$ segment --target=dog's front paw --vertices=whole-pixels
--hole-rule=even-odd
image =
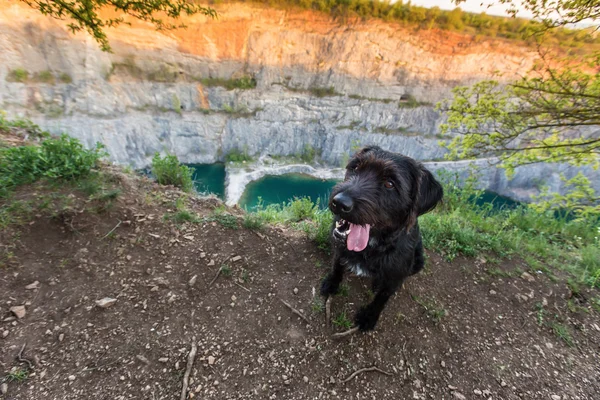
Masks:
[[[361,331],[369,331],[374,329],[378,321],[379,314],[374,312],[367,306],[360,309],[357,313],[355,317],[355,324],[359,329]]]
[[[323,281],[321,287],[320,292],[322,296],[327,297],[334,295],[338,293],[340,283],[339,280],[334,280],[332,276],[328,275]]]

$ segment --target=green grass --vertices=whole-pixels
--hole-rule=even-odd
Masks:
[[[182,224],[187,222],[192,223],[198,223],[202,220],[194,213],[188,210],[180,210],[173,213],[169,213],[164,216],[165,220],[172,221],[178,224]]]
[[[203,219],[207,222],[216,222],[226,228],[236,230],[239,228],[238,222],[238,218],[231,214],[226,211],[225,207],[217,207],[210,216]]]
[[[26,70],[22,68],[17,68],[10,71],[9,72],[6,77],[6,80],[10,82],[17,82],[24,83],[28,81],[29,77],[29,72]]]
[[[415,295],[411,295],[411,298],[425,309],[426,313],[435,323],[439,323],[446,314],[446,310],[434,300],[427,300]]]
[[[311,308],[312,312],[316,314],[321,313],[324,311],[324,304],[321,298],[318,297],[314,297],[311,303]]]
[[[568,328],[564,325],[558,322],[555,321],[549,324],[553,332],[556,336],[562,340],[570,347],[574,347],[574,343],[572,337]]]
[[[332,321],[333,324],[338,327],[342,329],[346,330],[351,328],[353,324],[351,320],[348,317],[345,311],[340,312],[342,313],[337,314],[337,315]]]
[[[222,276],[230,277],[232,274],[232,270],[230,266],[225,264],[222,264],[220,268]]]
[[[214,78],[201,78],[200,81],[204,86],[209,87],[223,87],[228,90],[232,90],[237,89],[246,90],[255,88],[257,84],[256,80],[250,76],[246,75],[236,79]]]
[[[247,229],[255,230],[259,230],[263,229],[266,224],[266,220],[261,216],[256,214],[246,213],[244,217],[242,222],[242,226]]]
[[[22,382],[26,380],[29,376],[29,373],[27,369],[21,368],[20,367],[12,370],[7,374],[7,380],[10,382]]]
[[[378,127],[373,130],[374,133],[378,133],[388,135],[394,135],[403,134],[407,132],[407,129],[403,127],[395,128],[382,127]]]
[[[344,283],[339,286],[338,295],[342,296],[343,297],[348,297],[349,295],[350,287],[345,283]]]
[[[331,213],[327,210],[320,209],[319,205],[314,203],[308,198],[297,198],[284,204],[274,204],[266,206],[260,204],[252,211],[247,213],[253,215],[265,223],[272,224],[285,224],[302,231],[322,249],[329,252],[330,238],[330,229],[333,217]]]
[[[67,73],[64,72],[60,73],[58,78],[62,83],[69,84],[73,82],[72,77]]]
[[[425,102],[417,101],[415,97],[411,95],[405,95],[405,98],[401,99],[398,103],[398,107],[401,108],[414,108],[422,106],[432,106],[432,104],[427,102]]]
[[[31,203],[26,201],[7,199],[9,200],[0,206],[0,228],[4,229],[10,225],[19,225],[24,224],[30,221],[32,217],[34,209]]]
[[[341,94],[336,92],[334,87],[332,86],[330,87],[310,87],[307,89],[308,93],[309,93],[314,96],[319,98],[331,96],[337,96]]]

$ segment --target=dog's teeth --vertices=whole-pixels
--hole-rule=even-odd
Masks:
[[[345,233],[346,233],[346,235],[350,234],[351,230],[352,229],[348,229]]]
[[[342,224],[340,222],[336,222],[336,228],[340,228]]]

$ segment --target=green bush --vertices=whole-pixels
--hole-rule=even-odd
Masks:
[[[25,146],[5,148],[0,149],[0,196],[5,196],[16,186],[33,182],[42,178],[72,180],[87,175],[96,166],[98,161],[104,154],[100,145],[91,150],[85,149],[79,141],[66,135],[56,138],[47,139],[39,146]]]
[[[59,75],[59,79],[62,83],[69,84],[73,82],[72,77],[67,73],[64,72]]]
[[[300,157],[301,160],[306,163],[310,163],[314,162],[317,155],[317,151],[309,144],[307,144],[304,148],[304,150]]]
[[[16,68],[18,69],[11,70],[8,74],[6,78],[7,81],[12,82],[19,82],[23,83],[27,81],[29,77],[29,72],[22,68]]]
[[[241,151],[238,149],[232,149],[225,157],[225,161],[228,162],[250,162],[252,161],[252,157],[248,154],[247,150]]]
[[[223,87],[229,90],[237,89],[246,90],[255,88],[257,84],[256,80],[250,76],[246,75],[236,79],[212,78],[201,78],[200,81],[204,86],[209,87]]]
[[[50,84],[54,84],[55,80],[54,76],[52,72],[48,70],[46,70],[38,73],[34,76],[34,80],[37,82],[47,83]]]
[[[309,87],[308,92],[317,97],[324,97],[340,95],[335,90],[333,86],[329,87]]]
[[[319,209],[319,202],[314,203],[309,197],[302,197],[300,198],[295,198],[287,204],[287,209],[289,213],[289,220],[293,222],[297,222],[308,219],[313,219],[316,213]]]
[[[186,192],[190,192],[194,190],[194,185],[192,177],[193,171],[188,167],[180,164],[178,158],[174,155],[166,155],[163,159],[158,152],[156,153],[152,160],[152,165],[151,170],[158,183],[164,185],[173,185],[180,188]]]

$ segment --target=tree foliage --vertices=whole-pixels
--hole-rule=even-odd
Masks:
[[[523,3],[541,22],[541,28],[536,32],[539,42],[540,61],[527,76],[508,84],[502,84],[494,80],[480,82],[470,87],[455,87],[452,101],[441,103],[440,108],[448,112],[448,120],[441,131],[454,133],[453,138],[446,144],[449,150],[448,158],[470,158],[484,156],[496,156],[510,176],[516,166],[540,162],[565,162],[576,166],[589,165],[596,169],[600,168],[600,52],[596,51],[586,57],[557,56],[543,47],[543,38],[560,27],[592,18],[596,22],[600,8],[600,1],[569,1],[565,0],[547,1],[528,0]],[[590,181],[581,174],[571,179],[563,177],[564,185],[572,191],[565,196],[543,192],[538,207],[566,207],[583,214],[600,211],[600,199],[591,188]],[[504,4],[515,7],[511,0],[499,0]]]
[[[105,17],[101,15],[101,9],[113,10],[153,24],[158,30],[172,29],[185,26],[174,22],[182,15],[203,14],[212,17],[217,17],[214,9],[198,5],[186,0],[43,0],[20,0],[44,14],[62,20],[69,20],[67,25],[72,32],[87,31],[99,44],[103,51],[110,51],[110,46],[105,31],[106,27],[114,27],[127,22],[123,17]]]

